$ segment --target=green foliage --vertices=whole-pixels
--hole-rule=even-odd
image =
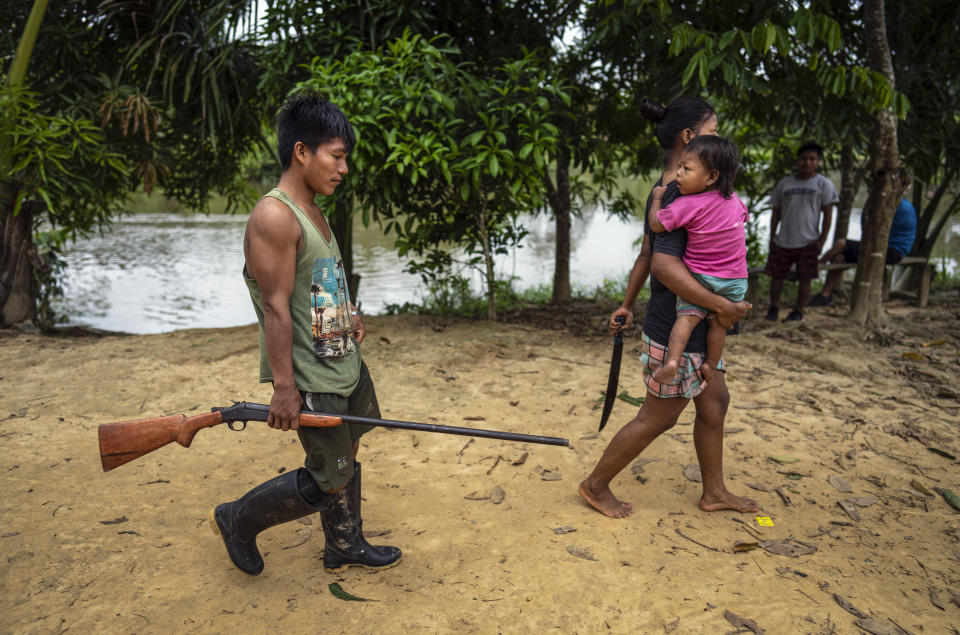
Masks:
[[[11,89],[4,84],[0,89],[0,116],[6,139],[0,164],[8,167],[2,178],[17,182],[19,186],[13,209],[17,214],[26,199],[41,199],[44,203],[44,215],[37,220],[46,220],[51,226],[65,228],[74,234],[88,232],[98,225],[108,223],[111,214],[116,211],[127,184],[129,170],[122,157],[107,146],[101,129],[87,119],[70,115],[46,114],[39,107],[38,97],[35,93],[18,88]]]
[[[563,98],[563,87],[551,83],[530,57],[508,62],[480,77],[461,61],[458,51],[407,32],[379,53],[358,50],[338,61],[315,59],[309,68],[311,78],[296,89],[318,90],[340,106],[355,127],[358,143],[351,157],[354,168],[347,187],[338,196],[356,200],[364,222],[378,221],[395,234],[400,256],[418,256],[407,267],[429,281],[445,275],[453,263],[450,248],[459,244],[467,254],[466,264],[479,268],[487,282],[488,316],[494,318],[497,290],[492,258],[518,243],[526,232],[518,223],[518,214],[542,205],[542,172],[557,143],[557,128],[549,121],[551,98]]]

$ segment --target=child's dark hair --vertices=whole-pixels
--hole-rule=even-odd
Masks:
[[[299,93],[291,96],[280,110],[277,117],[278,151],[283,172],[289,168],[295,143],[302,142],[312,153],[321,144],[337,139],[344,141],[347,152],[351,151],[356,143],[353,129],[347,118],[337,106],[317,93]]]
[[[661,147],[668,151],[673,148],[677,138],[683,130],[689,128],[695,130],[716,113],[710,104],[697,97],[684,96],[675,99],[668,103],[666,107],[652,100],[644,99],[640,106],[641,115],[655,123],[655,134]]]
[[[814,151],[817,153],[818,157],[822,158],[823,151],[823,147],[819,144],[815,142],[809,141],[801,145],[798,149],[796,155],[798,157],[803,153],[807,151]]]
[[[684,154],[693,153],[707,171],[717,171],[718,178],[715,184],[716,189],[726,198],[730,198],[733,193],[733,185],[740,167],[740,156],[737,146],[727,139],[713,135],[699,135],[691,140],[684,150]]]

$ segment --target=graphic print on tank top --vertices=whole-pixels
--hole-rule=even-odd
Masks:
[[[342,260],[329,257],[315,259],[314,264],[311,289],[312,328],[314,353],[316,360],[326,360],[342,358],[353,352],[355,347],[351,338],[352,330],[352,317],[350,309],[349,293],[346,286]]]

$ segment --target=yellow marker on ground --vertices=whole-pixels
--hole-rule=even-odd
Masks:
[[[769,517],[764,517],[758,516],[756,518],[758,525],[763,526],[770,526],[770,527],[774,526],[773,520]]]

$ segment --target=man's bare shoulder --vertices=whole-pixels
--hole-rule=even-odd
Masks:
[[[266,234],[276,236],[282,236],[287,235],[298,238],[300,234],[300,225],[293,212],[285,203],[271,196],[265,196],[259,200],[250,214],[247,225],[247,231],[259,234]]]

